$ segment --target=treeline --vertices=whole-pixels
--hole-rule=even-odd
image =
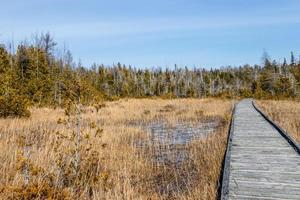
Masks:
[[[126,97],[149,97],[153,96],[173,98],[180,97],[207,97],[211,96],[234,97],[275,98],[300,97],[300,63],[296,62],[292,52],[288,63],[285,58],[282,63],[270,59],[266,52],[263,56],[263,65],[232,67],[225,67],[209,70],[201,68],[180,68],[175,65],[173,69],[163,68],[135,68],[118,63],[112,66],[94,65],[89,68],[73,61],[70,51],[64,50],[59,53],[55,49],[56,43],[49,33],[36,36],[31,45],[25,42],[18,45],[15,52],[3,45],[0,46],[0,116],[18,116],[20,111],[26,117],[29,112],[24,112],[28,106],[62,106],[75,99],[79,100],[81,104],[94,104],[104,99],[112,99]]]

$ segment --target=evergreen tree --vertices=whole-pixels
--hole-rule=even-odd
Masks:
[[[15,82],[16,78],[16,74],[13,68],[14,67],[10,65],[9,59],[9,55],[5,48],[4,47],[0,47],[0,117],[28,117],[30,114],[27,108],[27,104],[26,99],[23,98],[20,94],[20,89],[18,88],[18,84]]]
[[[291,52],[291,62],[290,60],[291,64],[290,62],[291,66],[293,66],[295,65],[295,59],[294,54],[295,53]]]

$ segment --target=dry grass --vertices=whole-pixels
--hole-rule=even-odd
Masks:
[[[296,101],[288,100],[277,100],[279,101],[271,100],[266,100],[262,101],[257,102],[264,112],[269,115],[272,120],[273,120],[284,129],[299,143],[300,143],[300,102]]]
[[[218,184],[226,143],[228,123],[231,110],[231,102],[224,100],[206,99],[202,100],[196,99],[163,100],[157,99],[124,99],[116,102],[109,102],[97,112],[95,108],[84,108],[81,115],[81,138],[79,151],[80,161],[76,160],[76,140],[74,134],[76,130],[76,117],[68,119],[64,114],[64,110],[40,109],[32,109],[32,115],[30,119],[0,119],[0,199],[44,199],[48,198],[57,199],[196,199],[216,199]],[[183,123],[196,124],[208,121],[218,121],[218,128],[207,137],[193,141],[183,146],[188,156],[179,164],[160,163],[156,159],[157,153],[161,148],[166,149],[171,148],[160,143],[158,150],[156,144],[147,143],[148,145],[142,147],[136,144],[141,141],[149,141],[149,137],[144,127],[153,122],[162,120],[173,126],[179,122]],[[80,163],[78,168],[75,161]],[[25,183],[28,175],[29,182]]]

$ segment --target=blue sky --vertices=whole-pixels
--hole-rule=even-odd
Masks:
[[[290,51],[294,51],[296,55],[300,55],[300,0],[206,0],[106,0],[28,0],[24,1],[18,0],[0,0],[1,9],[0,16],[0,43],[6,43],[12,40],[12,34],[16,43],[24,39],[31,40],[32,34],[50,31],[62,48],[64,43],[71,51],[76,61],[80,59],[83,64],[88,66],[95,62],[109,65],[119,62],[139,67],[164,66],[172,67],[175,63],[179,65],[198,66],[209,68],[230,65],[238,65],[248,63],[253,64],[261,62],[261,56],[264,49],[275,59],[282,59],[289,56]]]

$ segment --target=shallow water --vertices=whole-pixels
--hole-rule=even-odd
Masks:
[[[200,125],[196,125],[185,123],[178,123],[174,126],[170,126],[165,122],[157,122],[151,124],[146,128],[148,131],[150,139],[153,142],[158,142],[167,145],[182,145],[190,143],[192,140],[197,139],[202,139],[206,137],[216,129],[218,125],[218,123],[214,122],[209,122],[198,124]]]
[[[172,165],[179,166],[183,161],[189,158],[188,153],[188,146],[192,141],[200,139],[205,139],[208,135],[212,133],[217,129],[219,125],[219,120],[214,120],[216,121],[198,123],[197,125],[190,123],[180,122],[175,125],[170,126],[167,122],[163,121],[157,121],[142,127],[147,131],[149,139],[147,140],[139,141],[137,146],[142,147],[147,147],[152,153],[154,163],[155,161],[157,164]]]

